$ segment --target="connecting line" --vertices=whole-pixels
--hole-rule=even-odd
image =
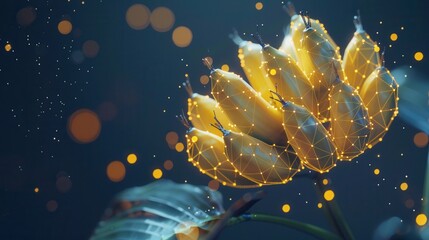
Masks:
[[[220,131],[221,131],[224,136],[226,136],[230,134],[230,131],[226,130],[221,123],[217,118],[215,112],[216,111],[213,111],[214,115],[214,120],[217,122],[213,124],[209,124],[214,127]]]
[[[176,115],[176,117],[189,131],[192,127],[192,125],[185,116],[184,110],[182,108],[182,113],[180,115]]]

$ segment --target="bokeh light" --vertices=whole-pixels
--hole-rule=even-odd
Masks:
[[[204,85],[208,84],[209,82],[209,77],[206,75],[202,75],[200,78],[200,83]]]
[[[132,29],[139,30],[145,29],[149,24],[150,22],[150,13],[151,15],[149,8],[142,4],[135,4],[128,8],[128,9],[126,13],[126,20],[128,24]]]
[[[417,214],[416,221],[415,219],[417,225],[420,226],[424,226],[427,222],[427,216],[424,214],[419,214],[418,216]]]
[[[286,213],[290,212],[291,208],[289,204],[285,204],[282,206],[282,210],[285,214]]]
[[[216,191],[219,189],[220,185],[218,181],[214,180],[210,180],[208,184],[208,187],[213,190]]]
[[[41,190],[37,187],[35,187],[34,190],[35,193],[37,193]]]
[[[172,131],[171,131],[167,133],[165,138],[167,143],[168,144],[170,148],[174,149],[177,142],[178,142],[179,138],[178,134],[176,132]]]
[[[164,7],[158,7],[152,11],[150,18],[150,23],[151,25],[154,29],[155,30],[159,32],[166,32],[170,30],[173,26],[175,21],[175,16],[173,12],[168,8]]]
[[[274,69],[272,69],[268,72],[273,76],[275,76],[277,73],[276,69],[272,68]]]
[[[258,2],[255,4],[255,8],[258,10],[262,10],[263,8],[263,3],[262,2]]]
[[[85,41],[82,47],[82,51],[85,56],[85,57],[90,58],[94,58],[98,55],[100,48],[98,43],[94,40],[89,40]]]
[[[392,41],[396,41],[398,39],[398,35],[396,33],[392,33],[390,36],[390,40]]]
[[[50,212],[55,212],[57,210],[58,206],[58,205],[57,201],[53,200],[49,200],[46,205],[46,209]]]
[[[230,67],[229,69],[229,65],[225,64],[224,63],[221,67],[222,70],[225,71],[229,71]]]
[[[109,179],[113,182],[119,182],[123,180],[126,174],[126,170],[124,165],[122,162],[118,161],[113,161],[108,164],[106,172]]]
[[[73,27],[72,23],[68,20],[63,20],[59,22],[57,27],[59,32],[64,35],[67,35],[72,31]]]
[[[374,173],[375,175],[379,175],[380,174],[380,170],[378,169],[374,169]]]
[[[102,103],[101,103],[98,108],[98,111],[100,119],[104,121],[109,121],[113,120],[116,116],[118,111],[116,106],[114,103],[107,101]]]
[[[17,12],[16,18],[19,25],[24,27],[28,26],[33,23],[36,18],[37,15],[35,9],[32,7],[28,6],[21,9]]]
[[[332,201],[334,199],[335,195],[334,191],[330,190],[326,190],[324,194],[324,197],[326,201]]]
[[[319,202],[317,205],[318,208],[322,208],[323,206],[323,204]]]
[[[408,188],[408,184],[405,182],[404,182],[400,184],[400,188],[402,191],[406,191]]]
[[[65,193],[71,190],[72,184],[71,179],[67,176],[61,176],[57,178],[56,185],[57,190],[62,193]]]
[[[154,169],[152,173],[152,176],[156,179],[160,179],[162,177],[163,173],[161,169]]]
[[[68,131],[70,135],[76,142],[81,143],[89,143],[97,139],[100,133],[101,129],[101,124],[97,114],[92,111],[88,109],[80,109],[73,113],[70,117],[68,121]]]
[[[176,151],[178,152],[182,152],[184,149],[184,144],[180,142],[178,142],[175,146]]]
[[[414,143],[416,146],[421,148],[426,147],[427,143],[428,145],[429,139],[427,134],[423,132],[418,132],[420,133],[415,134],[414,139]]]
[[[169,160],[165,160],[163,165],[165,169],[169,171],[170,170],[174,167],[174,165],[173,161]]]
[[[323,179],[322,182],[323,185],[327,185],[329,183],[328,179]]]
[[[132,153],[133,154],[129,154],[127,157],[127,162],[130,164],[134,164],[136,163],[138,158],[137,159],[137,155]]]
[[[10,52],[12,49],[12,45],[9,43],[7,43],[4,48],[5,48],[6,53],[7,52]]]
[[[184,26],[179,26],[173,31],[172,38],[175,45],[179,47],[185,47],[189,46],[192,41],[193,36],[192,31],[188,28]]]
[[[421,61],[422,60],[424,56],[422,52],[416,52],[414,55],[415,60],[417,61]]]

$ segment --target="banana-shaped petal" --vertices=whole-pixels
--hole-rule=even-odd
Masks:
[[[372,126],[369,137],[368,144],[368,148],[372,148],[377,143],[381,141],[394,119],[398,113],[398,85],[388,69],[382,66],[373,71],[364,82],[360,91],[360,95],[364,103],[368,107],[368,112]]]
[[[290,57],[296,61],[297,61],[298,58],[297,57],[296,49],[293,42],[290,26],[288,26],[285,30],[285,35],[281,45],[279,48],[279,50],[283,52]]]
[[[195,166],[203,173],[218,181],[224,185],[240,188],[248,188],[257,187],[260,185],[241,176],[233,165],[228,159],[224,152],[225,146],[222,138],[209,132],[200,130],[196,128],[192,128],[186,133],[188,159]]]
[[[194,93],[190,84],[189,79],[182,83],[189,95],[188,102],[188,110],[187,112],[188,118],[195,127],[202,130],[208,131],[219,136],[223,136],[217,130],[210,125],[213,121],[213,111],[216,111],[218,119],[227,125],[229,129],[233,130],[237,130],[230,122],[227,116],[221,111],[219,109],[218,103],[207,95],[201,95],[197,93]]]
[[[240,77],[236,74],[218,69],[212,69],[211,75],[212,89],[212,94],[230,120],[231,120],[240,131],[266,142],[272,144],[284,145],[287,141],[281,125],[281,112],[266,101],[248,84]]]
[[[306,76],[296,64],[294,59],[280,51],[268,45],[264,45],[263,51],[266,68],[269,73],[270,80],[277,86],[277,90],[280,95],[285,96],[286,100],[307,108],[312,113],[317,117],[319,114],[317,99],[314,88],[309,81]]]
[[[337,79],[330,93],[330,128],[333,138],[333,140],[336,145],[339,159],[351,161],[351,160],[364,152],[370,133],[370,122],[367,110],[357,90],[356,90],[351,86],[338,79]]]
[[[262,51],[262,47],[258,44],[253,43],[249,41],[242,40],[236,31],[230,35],[234,42],[239,46],[238,55],[241,65],[246,76],[250,84],[255,90],[261,94],[261,95],[266,101],[271,102],[270,96],[271,98],[270,90],[274,89],[274,86],[269,79],[265,68],[262,67],[263,58]]]
[[[370,37],[363,28],[359,15],[355,17],[354,22],[356,29],[353,37],[347,46],[345,50],[342,65],[349,84],[358,90],[361,88],[364,81],[376,68],[380,66],[380,59],[378,53],[380,49],[376,43],[372,41]]]
[[[293,148],[305,167],[321,173],[326,172],[333,168],[336,164],[337,159],[336,148],[329,133],[318,119],[305,108],[299,106],[291,102],[282,101],[284,113],[283,111],[283,125],[290,144]]]
[[[299,158],[285,147],[279,147],[275,145],[270,145],[246,134],[227,131],[224,136],[224,140],[226,148],[225,150],[226,154],[238,172],[250,180],[258,183],[262,186],[268,184],[278,184],[285,183],[291,180],[294,175],[301,169]]]

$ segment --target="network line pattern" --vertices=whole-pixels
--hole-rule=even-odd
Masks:
[[[326,174],[341,161],[351,161],[368,149],[372,148],[383,139],[393,121],[398,114],[398,85],[384,63],[384,53],[380,55],[380,48],[363,29],[360,15],[353,17],[356,31],[341,58],[340,49],[329,35],[324,26],[319,20],[311,19],[306,12],[297,14],[293,5],[289,2],[284,8],[291,18],[291,22],[281,46],[277,49],[265,43],[258,34],[253,35],[254,42],[243,40],[236,31],[229,36],[238,46],[238,59],[248,81],[235,73],[214,68],[212,58],[203,58],[203,64],[210,70],[211,90],[210,95],[204,96],[193,92],[189,79],[182,84],[189,94],[187,113],[178,116],[187,129],[186,135],[188,160],[203,173],[227,186],[242,188],[249,188],[275,184],[284,184],[292,180],[295,174],[306,169]]]

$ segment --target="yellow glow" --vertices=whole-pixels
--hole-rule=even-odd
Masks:
[[[127,161],[129,164],[133,164],[136,163],[137,159],[137,155],[135,154],[129,154],[127,157]]]
[[[414,144],[418,147],[422,148],[426,146],[428,144],[429,140],[428,135],[425,134],[427,133],[422,132],[418,132],[420,133],[415,134],[414,139]]]
[[[263,3],[259,2],[258,2],[255,4],[255,8],[258,10],[262,10],[263,8]]]
[[[380,47],[377,45],[374,46],[374,51],[377,52],[381,51],[380,50]]]
[[[36,187],[35,189],[34,187],[34,192],[37,193],[40,191],[38,187]]]
[[[64,35],[65,35],[69,34],[72,30],[73,27],[71,22],[67,20],[63,20],[59,22],[57,27],[59,32]]]
[[[198,137],[197,136],[193,136],[191,139],[192,142],[195,143],[198,141]]]
[[[150,21],[151,25],[154,29],[155,30],[159,32],[165,32],[170,30],[174,24],[175,20],[175,17],[173,12],[169,9],[165,7],[159,7],[155,9],[154,9],[152,13],[151,12]]]
[[[322,208],[323,206],[323,204],[322,203],[318,203],[317,206],[318,208]]]
[[[176,151],[178,152],[182,152],[184,149],[184,144],[180,142],[178,142],[175,146]]]
[[[322,185],[327,185],[329,183],[328,179],[323,179],[322,183],[324,184]]]
[[[192,40],[193,36],[192,31],[187,27],[183,26],[179,26],[173,31],[172,38],[175,45],[179,47],[185,47],[189,46]]]
[[[404,183],[401,183],[400,188],[402,191],[406,191],[408,188],[408,184],[406,182],[402,182]]]
[[[276,75],[277,71],[276,73],[276,69],[272,69],[268,72],[273,76]]]
[[[163,173],[161,169],[154,169],[152,174],[155,179],[160,179],[162,177]]]
[[[421,61],[422,60],[424,56],[422,52],[416,52],[414,55],[415,60],[417,61]]]
[[[422,226],[426,224],[427,222],[427,218],[425,214],[419,214],[416,218],[416,223],[418,226]]]
[[[290,205],[289,204],[285,204],[282,206],[282,210],[284,213],[288,213],[291,209]]]
[[[141,4],[135,4],[128,8],[128,9],[126,13],[126,20],[128,24],[132,29],[139,30],[145,29],[149,24],[150,20],[150,11],[145,5]]]
[[[374,169],[374,173],[375,175],[379,175],[380,171],[379,169]]]
[[[398,35],[396,33],[392,33],[390,36],[391,41],[396,41],[398,39]]]
[[[230,68],[229,67],[227,64],[225,64],[221,66],[221,69],[224,71],[229,71]]]
[[[335,193],[331,190],[327,190],[326,192],[325,190],[324,197],[326,201],[330,201],[334,199],[335,195]]]
[[[12,45],[9,43],[8,42],[5,46],[5,51],[7,51],[8,52],[12,50]]]
[[[126,172],[126,171],[125,167],[123,163],[119,161],[113,161],[108,164],[106,172],[109,179],[114,182],[119,182],[123,180],[125,176]]]

